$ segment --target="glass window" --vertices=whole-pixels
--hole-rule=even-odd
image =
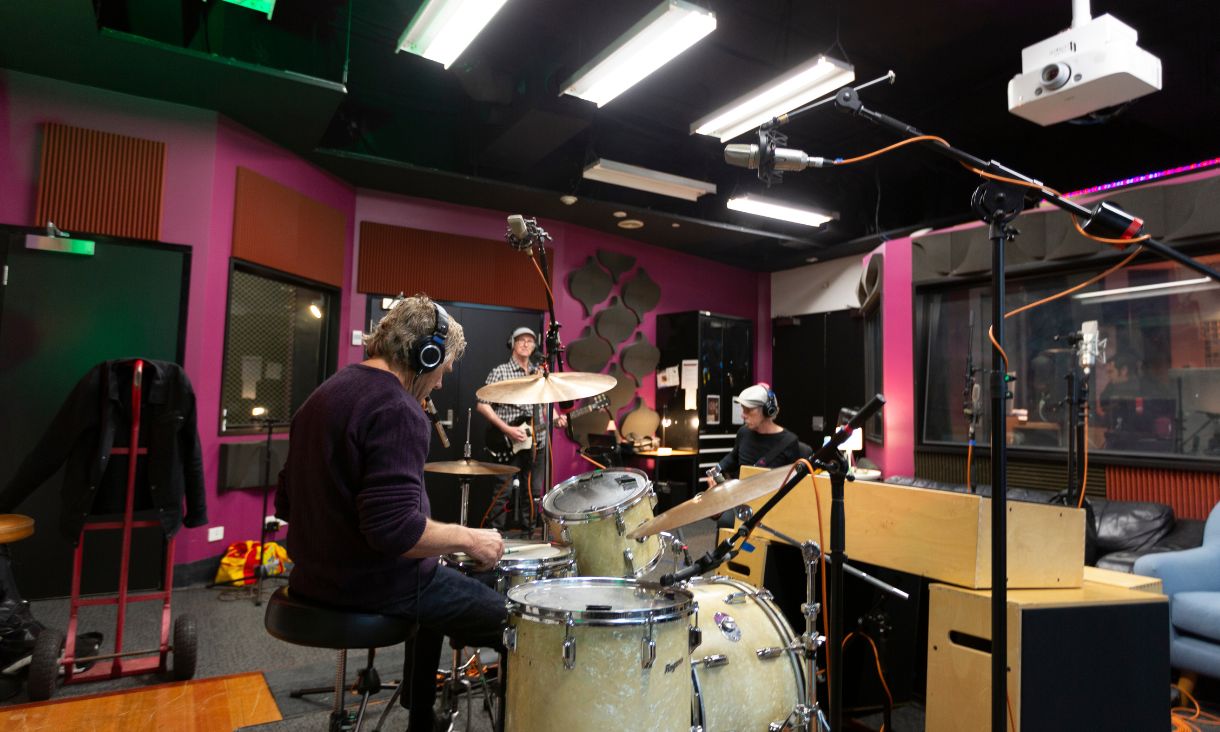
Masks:
[[[226,348],[222,381],[221,430],[230,432],[258,429],[253,415],[256,407],[264,408],[267,418],[286,423],[315,387],[333,372],[336,349],[329,334],[335,330],[335,304],[339,299],[333,290],[304,282],[279,273],[236,262],[231,272],[226,330]]]
[[[1063,450],[1068,443],[1073,383],[1079,391],[1076,403],[1088,402],[1088,437],[1090,450],[1157,455],[1169,454],[1220,460],[1220,285],[1174,263],[1152,261],[1126,268],[1074,294],[1006,319],[1005,344],[1011,371],[1016,373],[1007,419],[1009,445]],[[979,412],[976,439],[981,445],[989,442],[988,391],[991,353],[986,331],[990,322],[989,285],[981,285],[922,293],[924,345],[923,443],[928,444],[965,444],[972,409]],[[1010,281],[1007,293],[1007,310],[1053,295],[1102,270],[1034,276]],[[1080,333],[1095,322],[1099,343],[1097,363],[1084,371]],[[1220,261],[1220,254],[1200,258],[1214,268]],[[979,384],[976,402],[970,385]]]
[[[884,393],[883,374],[883,334],[881,308],[877,307],[864,318],[864,357],[866,391],[865,398],[870,400],[874,394]],[[882,409],[865,423],[864,437],[870,441],[879,444],[883,443],[884,427],[883,417],[884,409]]]

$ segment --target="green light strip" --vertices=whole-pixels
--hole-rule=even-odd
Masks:
[[[268,20],[271,20],[276,0],[225,0],[225,1],[266,15]]]
[[[95,245],[94,241],[67,238],[32,235],[26,235],[25,240],[26,249],[57,252],[77,255],[94,256]]]

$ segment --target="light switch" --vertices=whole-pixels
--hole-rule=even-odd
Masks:
[[[351,344],[353,346],[361,346],[363,343],[363,332],[359,330],[352,331]]]

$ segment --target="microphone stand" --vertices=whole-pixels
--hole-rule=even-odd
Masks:
[[[256,417],[255,421],[262,424],[266,430],[266,440],[263,458],[263,471],[262,508],[260,516],[260,526],[259,561],[255,571],[255,582],[253,594],[253,602],[255,606],[262,606],[262,582],[266,573],[264,561],[266,549],[268,523],[267,518],[268,502],[270,490],[273,431],[277,423],[269,417]]]
[[[848,478],[846,460],[838,449],[856,429],[860,429],[885,403],[884,397],[878,393],[845,425],[839,428],[808,462],[829,473],[832,489],[831,514],[830,595],[835,599],[830,603],[829,630],[828,684],[830,711],[830,729],[834,732],[841,730],[842,707],[841,703],[842,683],[841,655],[843,634],[842,619],[842,592],[843,572],[846,565],[844,493],[845,482]],[[661,585],[671,585],[711,570],[738,553],[738,543],[745,541],[768,513],[810,473],[804,463],[797,461],[787,482],[773,494],[769,500],[738,527],[734,534],[711,551],[698,558],[690,567],[660,577]],[[811,639],[804,650],[808,654],[813,653],[818,645],[816,639]],[[811,677],[816,672],[810,668]]]
[[[1006,727],[1007,629],[1006,602],[1007,561],[1006,548],[1006,402],[1011,396],[1003,357],[1005,301],[1005,244],[1019,233],[1009,225],[1024,210],[1025,196],[1033,196],[1080,218],[1082,230],[1093,236],[1128,240],[1139,236],[1143,227],[1142,220],[1105,201],[1086,207],[1048,190],[1040,183],[993,160],[986,161],[949,145],[933,144],[931,149],[975,170],[988,174],[1026,182],[1029,186],[988,179],[975,190],[971,202],[973,211],[988,225],[992,249],[991,293],[993,332],[997,347],[993,348],[990,386],[992,489],[991,544],[992,593],[991,632],[992,663],[991,724],[993,732],[1004,732]],[[845,86],[834,97],[834,106],[841,111],[860,117],[905,137],[912,138],[923,134],[913,126],[863,106],[855,89]],[[1149,237],[1138,243],[1165,257],[1220,282],[1220,272]],[[790,114],[771,125],[786,123],[794,115]]]

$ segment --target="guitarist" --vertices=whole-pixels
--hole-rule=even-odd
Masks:
[[[526,527],[532,514],[528,501],[540,497],[547,485],[548,480],[545,451],[549,405],[515,405],[491,403],[479,399],[478,410],[488,421],[488,448],[503,462],[516,465],[520,470],[517,477],[522,494],[508,495],[505,509],[493,516],[493,525],[510,521],[520,527]],[[508,361],[493,368],[487,377],[485,384],[532,375],[540,368],[531,360],[537,346],[537,335],[529,327],[519,327],[513,331],[507,343],[512,355]],[[554,423],[562,429],[567,423],[566,415],[559,415]],[[532,446],[514,451],[513,445],[524,443],[532,439]],[[512,515],[507,514],[511,507]]]

